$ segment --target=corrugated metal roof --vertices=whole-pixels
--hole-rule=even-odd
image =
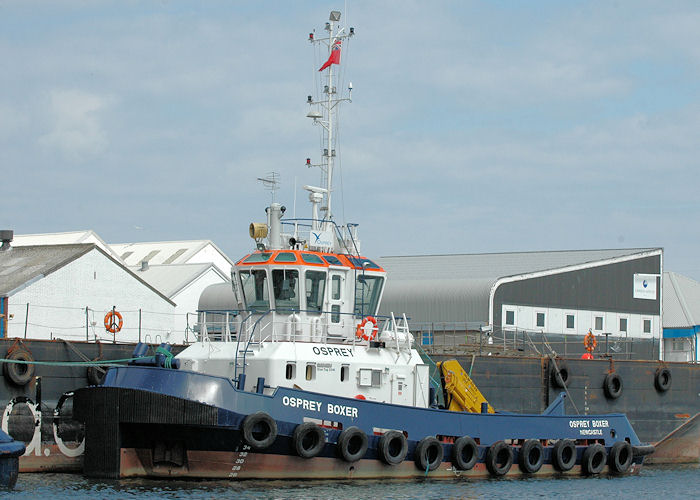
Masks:
[[[656,250],[652,248],[637,248],[632,249],[583,250],[473,254],[406,256],[389,256],[375,259],[388,272],[390,280],[455,279],[481,279],[488,278],[494,280],[504,277],[543,271],[552,270]]]
[[[664,272],[663,279],[663,319],[662,323],[664,328],[686,328],[700,325],[700,283],[688,277],[672,272]]]
[[[226,260],[232,265],[234,263],[210,240],[188,240],[186,241],[146,242],[111,244],[112,250],[119,255],[122,260],[129,266],[133,266],[140,265],[141,261],[146,261],[150,264],[154,265],[169,264],[187,264],[191,258],[201,250],[210,245]]]
[[[52,245],[20,246],[14,246],[5,251],[0,251],[0,296],[10,296],[35,280],[46,276],[96,248],[95,244],[90,243],[86,244]]]
[[[11,245],[16,247],[23,246],[54,245],[81,244],[93,243],[109,254],[114,258],[119,259],[119,257],[110,247],[107,243],[103,240],[92,230],[82,230],[77,231],[50,233],[15,235]]]
[[[382,257],[376,260],[389,274],[379,314],[398,313],[407,313],[414,322],[427,322],[439,317],[451,322],[468,321],[489,321],[489,299],[491,287],[501,278],[555,270],[607,261],[612,259],[662,250],[651,248],[624,249],[526,252],[483,254],[429,255],[419,256],[396,256]]]
[[[221,275],[222,279],[227,279],[218,269],[216,266],[210,263],[196,263],[194,264],[177,264],[149,265],[145,271],[141,271],[141,266],[131,266],[130,269],[133,273],[171,299],[180,291],[185,287],[212,268]]]

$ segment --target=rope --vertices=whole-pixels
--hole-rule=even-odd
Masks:
[[[171,362],[174,356],[171,352],[164,348],[159,346],[156,350],[156,354],[160,354],[164,355],[165,358],[164,365],[165,368],[170,369],[171,367]]]
[[[51,366],[106,366],[149,358],[147,357],[128,358],[111,360],[97,361],[70,362],[48,361],[35,361],[13,360],[0,358],[0,363],[9,363],[30,365],[28,364]],[[170,355],[171,359],[173,357],[171,353]]]

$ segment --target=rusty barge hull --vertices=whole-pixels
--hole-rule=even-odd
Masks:
[[[572,402],[581,414],[625,412],[642,441],[658,444],[658,451],[646,460],[652,463],[690,463],[700,461],[700,418],[694,418],[700,411],[700,365],[681,363],[663,363],[672,373],[672,384],[668,391],[659,394],[654,385],[654,375],[661,363],[652,361],[614,361],[613,368],[623,380],[622,394],[615,400],[606,399],[603,387],[605,376],[611,368],[610,361],[566,359],[570,380],[567,386],[570,394],[569,411],[575,413]],[[20,471],[25,472],[80,472],[84,450],[82,425],[72,419],[72,392],[89,384],[86,366],[69,367],[36,365],[33,379],[24,386],[16,386],[4,374],[0,378],[0,406],[3,424],[11,436],[27,443],[27,452],[20,460]],[[467,372],[471,374],[490,403],[500,410],[527,413],[541,413],[562,389],[553,385],[548,358],[533,357],[505,357],[477,355],[473,358],[469,356],[456,356]],[[26,340],[24,344],[37,361],[84,361],[62,341]],[[131,357],[134,345],[130,344],[99,344],[74,341],[73,346],[90,359],[122,359]],[[16,339],[0,339],[0,351],[4,356]],[[434,355],[433,359],[437,361],[456,357]]]
[[[595,359],[591,360],[557,358],[556,363],[568,371],[568,380],[565,389],[558,387],[553,377],[554,363],[547,357],[452,356],[433,355],[432,360],[457,359],[476,382],[490,404],[502,411],[534,413],[543,411],[563,389],[568,391],[567,412],[575,414],[623,413],[627,415],[641,441],[657,444],[658,451],[646,459],[651,463],[689,463],[700,462],[700,396],[700,364],[649,361]],[[617,373],[623,384],[618,398],[610,398],[604,389],[606,377],[611,372]],[[661,391],[655,385],[657,370],[666,367],[671,375],[671,383],[667,390]]]

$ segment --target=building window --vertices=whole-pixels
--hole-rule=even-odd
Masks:
[[[673,338],[672,341],[672,350],[675,351],[684,351],[686,347],[685,345],[686,343],[684,338]]]
[[[539,327],[544,327],[545,325],[545,313],[541,312],[537,312],[539,313],[536,313],[536,326]]]
[[[643,322],[643,332],[646,333],[651,333],[651,320],[649,319],[644,319]]]
[[[619,321],[619,326],[620,332],[622,332],[626,333],[627,331],[627,318],[620,318]]]
[[[512,310],[507,310],[506,313],[506,325],[514,325],[515,323],[515,312]]]
[[[596,316],[595,319],[594,329],[598,331],[602,331],[603,329],[604,324],[603,319],[605,319],[601,316]]]
[[[566,317],[566,328],[569,329],[574,329],[575,327],[575,316],[572,314],[567,314]]]

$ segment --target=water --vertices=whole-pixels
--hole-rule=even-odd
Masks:
[[[417,498],[426,499],[463,498],[469,499],[486,498],[547,498],[556,496],[562,498],[596,498],[613,496],[617,500],[627,498],[645,498],[662,495],[666,498],[697,498],[700,487],[700,465],[680,466],[646,466],[638,476],[555,479],[551,478],[523,479],[431,481],[357,481],[353,482],[309,481],[300,482],[280,481],[247,481],[241,482],[161,480],[94,480],[71,474],[21,474],[14,492],[0,493],[0,497],[10,495],[14,498],[51,499],[70,497],[77,500],[82,498],[99,499],[149,498],[204,499],[239,498],[307,499],[312,498],[337,500],[346,499],[381,498],[404,499]]]

